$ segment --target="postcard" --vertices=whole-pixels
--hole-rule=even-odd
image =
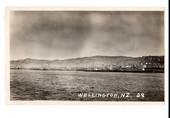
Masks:
[[[165,54],[164,43],[164,9],[151,9],[147,8],[139,9],[130,8],[132,9],[123,8],[119,9],[109,8],[40,8],[33,7],[29,8],[17,8],[7,8],[7,24],[7,43],[8,47],[7,72],[7,99],[11,102],[34,102],[40,101],[44,103],[49,101],[56,102],[70,102],[74,103],[79,102],[100,102],[108,103],[117,102],[164,102],[164,66],[165,68],[164,59]]]

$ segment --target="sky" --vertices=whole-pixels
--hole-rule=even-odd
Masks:
[[[105,56],[128,56],[135,57],[153,55],[164,55],[164,15],[163,11],[10,11],[10,29],[9,27],[10,35],[10,57],[12,60],[28,58],[41,59],[64,59],[80,57],[94,56],[98,55]]]

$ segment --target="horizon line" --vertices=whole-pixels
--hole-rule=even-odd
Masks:
[[[61,59],[48,59],[36,58],[32,58],[28,57],[19,59],[10,59],[10,61],[14,61],[23,60],[29,59],[38,60],[44,60],[48,61],[61,60],[61,61],[64,60],[74,59],[81,58],[96,57],[130,57],[135,58],[140,57],[153,56],[165,56],[163,55],[151,55],[137,56],[116,56],[106,55],[108,56],[104,55],[96,55],[92,56],[85,56],[77,57],[73,57]]]

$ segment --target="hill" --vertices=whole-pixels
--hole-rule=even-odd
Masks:
[[[150,56],[136,57],[116,56],[91,56],[93,57],[88,57],[76,58],[61,60],[41,60],[28,58],[20,60],[14,60],[10,61],[10,68],[13,69],[24,69],[43,70],[62,70],[81,71],[118,71],[125,72],[123,71],[130,72],[164,72],[164,56]]]

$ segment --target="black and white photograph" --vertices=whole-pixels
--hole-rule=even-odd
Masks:
[[[8,16],[9,58],[9,101],[70,101],[74,102],[78,101],[82,102],[86,101],[109,102],[131,101],[140,102],[164,102],[164,58],[165,54],[164,41],[164,10],[155,10],[151,11],[143,10],[100,10],[39,10],[30,9],[32,10],[8,10]]]

